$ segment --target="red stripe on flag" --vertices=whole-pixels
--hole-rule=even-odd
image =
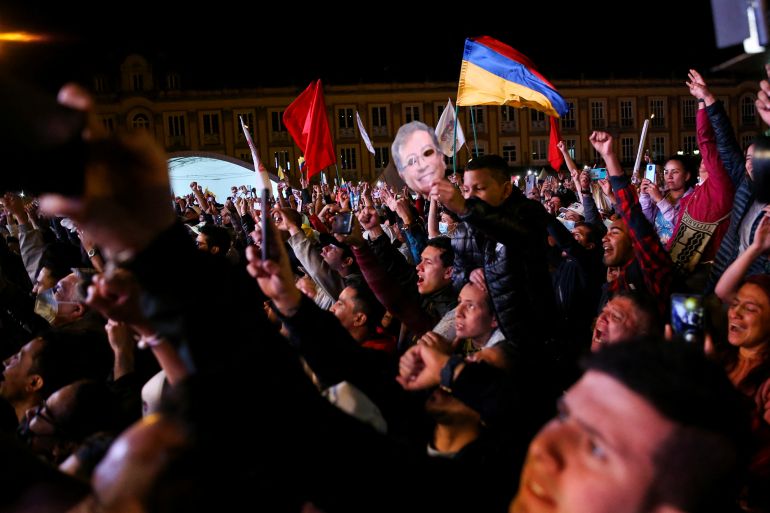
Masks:
[[[535,75],[551,88],[555,90],[557,89],[542,75],[538,72],[534,64],[530,59],[513,48],[489,36],[481,36],[479,37],[470,39],[500,54],[525,66]]]

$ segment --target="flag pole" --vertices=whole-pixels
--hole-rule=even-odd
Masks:
[[[478,151],[477,134],[475,121],[474,110],[474,106],[469,106],[470,110],[472,126],[473,133],[474,139],[474,151],[472,155],[473,157],[477,157],[478,155]]]
[[[455,106],[454,126],[453,135],[453,156],[452,160],[453,168],[453,174],[457,175],[457,166],[456,162],[457,152],[457,133],[458,119],[459,107],[456,103]]]
[[[254,163],[255,177],[257,188],[260,192],[260,201],[262,218],[261,225],[263,238],[262,247],[262,260],[268,260],[271,256],[269,249],[270,244],[269,229],[269,222],[270,210],[269,199],[272,194],[269,177],[266,170],[262,171],[260,168],[260,160],[256,146],[242,117],[243,116],[239,116],[241,126],[248,145],[250,149]]]

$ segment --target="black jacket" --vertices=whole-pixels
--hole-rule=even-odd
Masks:
[[[483,201],[473,198],[466,201],[468,214],[461,216],[465,227],[459,227],[452,239],[452,245],[455,252],[453,283],[457,292],[468,280],[471,272],[476,268],[483,268],[487,285],[501,330],[507,339],[524,350],[537,346],[553,337],[553,315],[555,305],[546,257],[547,251],[547,213],[539,203],[525,198],[521,192],[515,189],[500,207],[493,207]]]

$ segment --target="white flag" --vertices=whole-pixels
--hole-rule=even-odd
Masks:
[[[356,117],[359,130],[363,140],[367,148],[370,153],[375,154],[375,151],[372,144],[370,139],[364,127],[358,111],[356,111]]]
[[[255,168],[256,188],[259,191],[266,189],[270,191],[270,195],[272,195],[268,173],[260,169],[260,161],[257,150],[248,128],[244,121],[242,116],[239,116],[241,126],[248,145],[251,151]]]
[[[465,137],[460,124],[457,124],[456,145],[454,141],[455,115],[455,110],[450,98],[446,107],[443,111],[436,127],[436,133],[441,151],[448,157],[451,157],[453,153],[453,148],[458,148],[465,144]]]

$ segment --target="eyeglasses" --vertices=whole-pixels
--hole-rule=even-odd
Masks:
[[[37,417],[39,419],[49,424],[54,428],[54,432],[50,434],[44,434],[34,433],[38,436],[53,436],[53,434],[59,434],[64,431],[61,425],[52,415],[45,402],[36,407],[33,411],[33,418]]]
[[[433,147],[427,147],[422,151],[422,155],[413,155],[407,158],[404,168],[410,168],[416,166],[419,162],[427,160],[431,158],[435,158],[437,154],[437,149]]]

